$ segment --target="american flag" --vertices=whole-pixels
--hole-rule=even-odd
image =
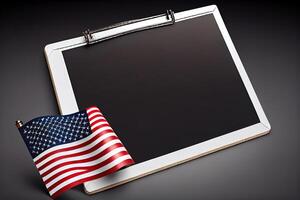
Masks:
[[[123,167],[135,163],[100,111],[97,107],[91,107],[87,109],[70,115],[58,116],[51,116],[39,117],[32,120],[20,127],[19,130],[27,147],[33,158],[33,160],[48,190],[51,197],[55,198],[67,190],[84,182],[102,177],[112,173]]]

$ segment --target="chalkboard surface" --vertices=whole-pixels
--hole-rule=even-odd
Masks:
[[[89,46],[72,49],[63,52],[64,57],[78,105],[80,109],[95,105],[99,107],[136,162],[142,162],[216,137],[257,123],[259,120],[254,108],[213,16],[210,14],[205,16],[199,17],[181,22],[177,22],[173,25],[130,34]]]

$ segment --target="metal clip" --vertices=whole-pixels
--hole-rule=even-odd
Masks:
[[[84,37],[86,42],[88,43],[86,44],[90,44],[93,39],[93,37],[89,29],[87,29],[87,30],[83,32]]]
[[[170,25],[172,25],[175,23],[175,19],[174,12],[171,10],[167,10],[165,14],[158,15],[150,17],[132,20],[122,22],[106,27],[92,31],[91,31],[88,29],[83,32],[83,34],[85,41],[88,45],[98,42],[106,40],[120,36],[135,32],[149,29],[154,28]],[[140,28],[134,29],[136,30],[131,30],[114,35],[108,36],[104,38],[99,39],[95,39],[93,36],[93,34],[99,32],[127,25],[152,19],[160,17],[163,17],[161,16],[166,16],[167,21],[158,24],[150,25]]]
[[[167,10],[166,12],[166,16],[168,20],[171,18],[172,22],[173,25],[175,23],[175,19],[174,12],[171,10]]]

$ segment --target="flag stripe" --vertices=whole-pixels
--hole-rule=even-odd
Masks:
[[[99,113],[93,113],[93,114],[88,116],[89,120],[92,120],[96,118],[97,117],[103,117],[103,115]]]
[[[102,126],[104,125],[109,126],[108,122],[104,121],[101,122],[100,120],[100,122],[99,121],[95,122],[92,126],[91,124],[91,130],[93,130],[97,127]]]
[[[106,121],[107,120],[103,117],[96,117],[91,120],[90,121],[91,126],[95,121],[100,120]]]
[[[55,178],[51,181],[47,181],[47,183],[45,182],[47,188],[50,190],[66,180],[71,179],[69,178],[74,177],[85,173],[94,170],[96,170],[110,163],[114,162],[117,158],[128,155],[128,153],[124,151],[117,153],[111,155],[107,158],[101,159],[96,160],[90,163],[90,165],[86,166],[85,170],[80,172],[73,172],[70,174],[63,174]],[[70,171],[72,171],[71,169]]]
[[[100,122],[104,122],[108,123],[105,119],[97,118],[95,118],[92,123],[91,121],[90,124],[91,128],[96,124]]]
[[[80,179],[84,176],[86,176],[89,174],[93,174],[100,173],[112,167],[122,161],[127,159],[131,159],[129,155],[123,155],[125,156],[117,157],[113,157],[103,162],[98,165],[94,166],[94,170],[79,172],[76,173],[63,178],[54,183],[52,183],[46,184],[47,189],[50,191],[58,187],[61,187],[69,182],[76,181]]]
[[[99,109],[95,108],[92,109],[88,110],[87,109],[87,114],[90,115],[93,113],[98,113],[102,114]]]
[[[104,127],[109,127],[109,125],[110,124],[106,123],[101,124],[99,123],[97,124],[92,127],[91,128],[92,131],[95,131],[100,129]]]
[[[58,183],[49,187],[48,189],[50,193],[50,194],[54,192],[75,181],[77,181],[83,178],[95,175],[103,172],[107,170],[108,170],[116,165],[117,165],[126,160],[132,158],[128,155],[124,155],[126,156],[119,157],[115,159],[115,160],[100,168],[96,170],[91,171],[87,173],[74,174],[66,179],[59,181],[59,185]]]
[[[88,114],[89,119],[93,118],[95,116],[103,116],[100,112],[96,111],[93,111],[89,113]]]
[[[93,106],[87,109],[86,110],[88,114],[92,111],[96,110],[97,111],[101,113],[99,108],[95,106]]]
[[[71,164],[63,166],[53,171],[52,171],[46,175],[43,176],[43,180],[44,180],[46,184],[47,180],[48,182],[56,177],[61,174],[72,170],[81,169],[86,169],[88,165],[92,165],[90,163],[86,163],[83,165],[80,163],[71,163]],[[123,147],[119,147],[115,146],[113,150],[109,149],[106,150],[104,154],[105,155],[101,154],[101,155],[89,160],[90,161],[94,160],[103,156],[103,158],[109,157],[111,155],[122,151],[126,151],[127,150]],[[82,161],[82,163],[86,162],[87,161]],[[109,148],[111,148],[110,146]]]
[[[126,160],[103,172],[92,176],[81,178],[83,179],[78,180],[68,184],[60,189],[58,190],[52,191],[50,194],[53,198],[57,198],[59,196],[64,192],[71,188],[83,183],[89,181],[103,177],[113,173],[126,166],[134,164],[134,161],[131,159],[127,159],[129,160]]]

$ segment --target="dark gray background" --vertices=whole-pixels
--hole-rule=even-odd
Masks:
[[[299,144],[300,94],[299,24],[297,10],[292,3],[287,1],[283,4],[273,4],[269,2],[225,2],[208,1],[120,2],[96,2],[92,1],[74,2],[69,1],[57,2],[35,2],[2,4],[0,10],[1,41],[0,50],[0,134],[1,176],[0,199],[50,199],[34,166],[31,158],[14,124],[15,119],[28,120],[38,115],[59,114],[42,48],[47,44],[80,35],[81,31],[87,28],[93,29],[117,22],[161,13],[172,8],[175,12],[212,4],[217,4],[258,96],[272,126],[272,133],[268,135],[196,160],[135,181],[117,188],[91,196],[85,195],[81,185],[63,194],[59,199],[202,199],[300,199],[300,165],[299,158],[300,148]]]

